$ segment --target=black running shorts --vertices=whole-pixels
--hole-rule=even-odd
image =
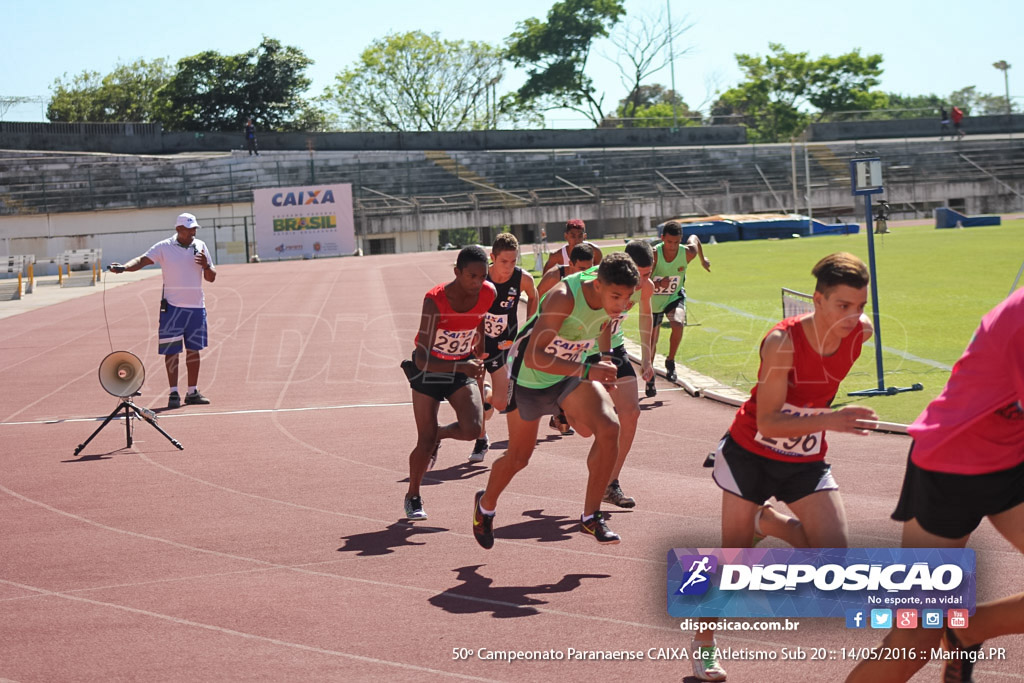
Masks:
[[[772,496],[785,503],[791,503],[818,491],[835,490],[839,488],[831,473],[830,465],[823,461],[800,463],[776,461],[750,452],[739,446],[727,433],[720,442],[715,455],[713,478],[720,488],[760,506]]]
[[[896,521],[904,522],[916,519],[922,528],[929,533],[948,539],[959,539],[971,533],[977,528],[984,517],[1001,513],[1024,503],[1024,463],[1010,469],[979,475],[967,475],[936,472],[919,468],[908,455],[908,462],[901,493],[896,509],[891,517]]]
[[[413,360],[407,360],[401,362],[401,367],[409,382],[410,386],[413,390],[430,397],[439,402],[444,401],[464,386],[477,386],[477,381],[463,373],[458,372],[450,373],[437,373],[420,371]]]
[[[668,302],[662,311],[653,312],[653,329],[659,328],[664,320],[665,316],[671,314],[676,308],[681,306],[685,308],[685,289],[681,288],[678,293],[678,297]]]
[[[628,357],[625,347],[620,345],[609,351],[610,355],[602,359],[601,354],[599,353],[587,357],[584,362],[589,363],[596,363],[602,360],[606,360],[614,364],[617,369],[617,379],[637,376],[634,368]]]

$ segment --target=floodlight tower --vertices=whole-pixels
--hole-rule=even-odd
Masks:
[[[1008,86],[1008,69],[1012,66],[1004,60],[1000,60],[1000,61],[993,63],[993,67],[1003,72],[1004,76],[1004,85],[1005,89],[1007,114],[1009,116],[1012,112]]]
[[[876,357],[877,388],[851,392],[847,395],[854,396],[889,396],[908,391],[919,391],[923,389],[923,385],[916,383],[910,387],[901,388],[893,386],[885,387],[884,380],[880,313],[872,219],[872,210],[871,195],[884,192],[881,163],[879,158],[851,159],[850,166],[852,195],[864,195],[866,227],[868,241],[871,296]]]

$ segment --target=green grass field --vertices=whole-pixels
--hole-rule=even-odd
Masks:
[[[1002,226],[939,230],[931,226],[898,227],[885,236],[875,236],[885,386],[905,387],[920,382],[925,390],[875,398],[847,397],[846,392],[877,387],[874,346],[869,342],[841,388],[834,405],[856,403],[873,407],[884,421],[910,423],[941,390],[949,376],[949,369],[961,355],[984,313],[1005,298],[1024,259],[1024,220],[1004,221]],[[867,236],[863,235],[731,242],[703,247],[712,264],[712,273],[704,272],[697,261],[691,262],[686,283],[689,323],[700,323],[686,328],[677,360],[697,371],[746,392],[756,383],[759,343],[768,330],[782,317],[780,288],[784,287],[810,293],[815,285],[810,271],[819,258],[836,251],[848,251],[868,261]],[[638,341],[636,316],[627,318],[625,334]],[[664,354],[668,348],[668,325],[662,329],[658,352]],[[873,303],[869,300],[867,312],[870,317]]]

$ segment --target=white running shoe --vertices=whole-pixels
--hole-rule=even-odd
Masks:
[[[691,650],[700,655],[691,660],[694,676],[701,681],[726,681],[726,672],[719,663],[715,654],[716,644],[713,639],[711,645],[701,645],[695,639],[691,644]]]
[[[487,437],[476,440],[474,449],[469,457],[469,463],[480,463],[484,461],[489,445],[489,441]]]

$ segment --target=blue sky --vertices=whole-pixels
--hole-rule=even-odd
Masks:
[[[56,77],[89,69],[107,73],[120,61],[169,57],[172,61],[210,48],[229,55],[256,47],[264,34],[301,48],[317,63],[308,71],[317,94],[372,41],[389,33],[412,30],[437,31],[446,39],[468,39],[499,43],[526,17],[543,18],[554,0],[499,2],[480,0],[393,0],[386,2],[285,3],[260,0],[235,3],[182,1],[156,3],[5,0],[0,28],[0,96],[47,96]],[[1004,94],[1003,74],[990,65],[1002,59],[1013,65],[1009,72],[1011,96],[1024,95],[1024,44],[1019,34],[1024,22],[1024,3],[1020,0],[977,0],[973,2],[902,0],[847,2],[795,0],[722,0],[698,3],[670,0],[673,21],[693,24],[676,44],[675,86],[690,106],[697,107],[716,92],[734,85],[740,78],[734,53],[767,54],[769,41],[782,43],[789,51],[808,51],[812,57],[841,54],[855,48],[884,55],[882,89],[906,94],[947,93],[974,84],[982,92]],[[588,71],[609,104],[625,96],[614,63],[615,48],[607,40],[597,44]],[[629,15],[655,15],[665,9],[665,0],[625,0]],[[586,125],[581,117],[565,110],[549,113],[547,125],[558,128]],[[44,120],[40,105],[24,105],[8,112],[5,120]],[[510,90],[522,80],[522,74],[511,73],[505,82]],[[651,80],[669,84],[668,69]]]

